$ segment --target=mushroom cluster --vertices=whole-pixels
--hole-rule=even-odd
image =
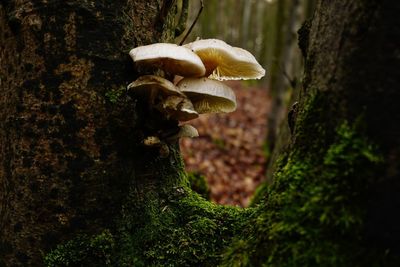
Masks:
[[[177,121],[187,121],[197,118],[199,114],[208,113],[231,112],[236,109],[236,98],[232,89],[222,82],[222,80],[259,79],[265,75],[265,71],[251,53],[243,49],[231,46],[223,41],[215,39],[203,39],[181,46],[168,43],[159,43],[138,47],[131,50],[129,54],[135,63],[137,68],[155,71],[163,71],[165,77],[174,77],[175,75],[183,77],[180,81],[175,84],[167,79],[156,75],[144,75],[128,85],[128,90],[134,94],[148,96],[150,105],[170,119]],[[197,132],[187,126],[182,126],[175,138],[198,136]],[[145,144],[159,143],[157,138],[146,138]]]

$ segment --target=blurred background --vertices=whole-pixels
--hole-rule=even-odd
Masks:
[[[181,148],[185,163],[191,179],[200,193],[218,203],[228,205],[248,206],[252,196],[260,182],[267,180],[272,174],[268,162],[273,156],[272,150],[284,143],[289,131],[285,117],[295,101],[301,83],[303,60],[297,41],[297,32],[306,20],[312,17],[315,0],[203,0],[203,10],[197,22],[184,43],[192,42],[198,38],[204,39],[213,38],[220,39],[233,46],[244,48],[253,54],[258,61],[266,70],[266,76],[260,80],[226,82],[234,91],[238,101],[237,111],[227,114],[219,114],[201,115],[199,119],[189,122],[199,130],[199,138],[181,140]],[[187,30],[193,22],[201,7],[201,0],[190,0]],[[178,43],[185,34],[184,32],[177,41]]]

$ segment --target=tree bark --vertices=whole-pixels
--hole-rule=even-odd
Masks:
[[[147,125],[155,122],[150,117],[147,122],[143,103],[126,97],[125,88],[137,75],[127,53],[135,46],[164,41],[173,41],[173,36],[175,4],[171,1],[28,1],[1,1],[0,8],[0,76],[0,204],[0,265],[13,266],[43,266],[43,256],[56,246],[78,234],[95,234],[104,229],[115,229],[115,218],[121,211],[122,204],[133,178],[151,180],[158,176],[154,171],[145,169],[153,162],[154,151],[146,151],[140,146],[141,138],[155,129]],[[159,161],[159,166],[170,165],[170,160]]]

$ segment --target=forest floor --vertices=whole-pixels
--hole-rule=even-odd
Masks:
[[[266,167],[264,152],[264,148],[266,133],[267,115],[270,105],[270,98],[266,89],[257,87],[247,87],[241,82],[229,82],[228,84],[236,94],[238,106],[236,111],[228,114],[205,114],[189,123],[199,130],[199,138],[181,140],[181,148],[187,171],[200,173],[206,177],[210,191],[211,200],[217,203],[227,205],[236,205],[244,207],[248,205],[255,190],[261,181],[265,180]]]

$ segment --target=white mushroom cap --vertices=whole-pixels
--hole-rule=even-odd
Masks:
[[[265,71],[252,54],[244,49],[233,47],[223,41],[216,39],[203,39],[205,40],[200,40],[184,45],[188,48],[195,52],[202,60],[206,68],[206,76],[219,80],[235,80],[260,79],[265,75]]]
[[[139,65],[151,66],[162,69],[171,74],[177,74],[186,77],[202,77],[205,73],[205,68],[200,58],[188,48],[168,43],[157,43],[149,45],[142,46],[132,49],[129,53],[135,63]]]
[[[132,89],[135,93],[143,92],[151,94],[153,90],[156,91],[160,92],[165,95],[173,95],[184,96],[173,83],[166,79],[159,76],[153,75],[145,75],[140,77],[136,80],[128,85],[127,89]]]
[[[230,87],[219,81],[214,80],[206,78],[183,78],[176,86],[186,95],[187,95],[193,104],[194,108],[199,114],[206,113],[229,112],[233,112],[236,108],[236,98],[234,93]]]

